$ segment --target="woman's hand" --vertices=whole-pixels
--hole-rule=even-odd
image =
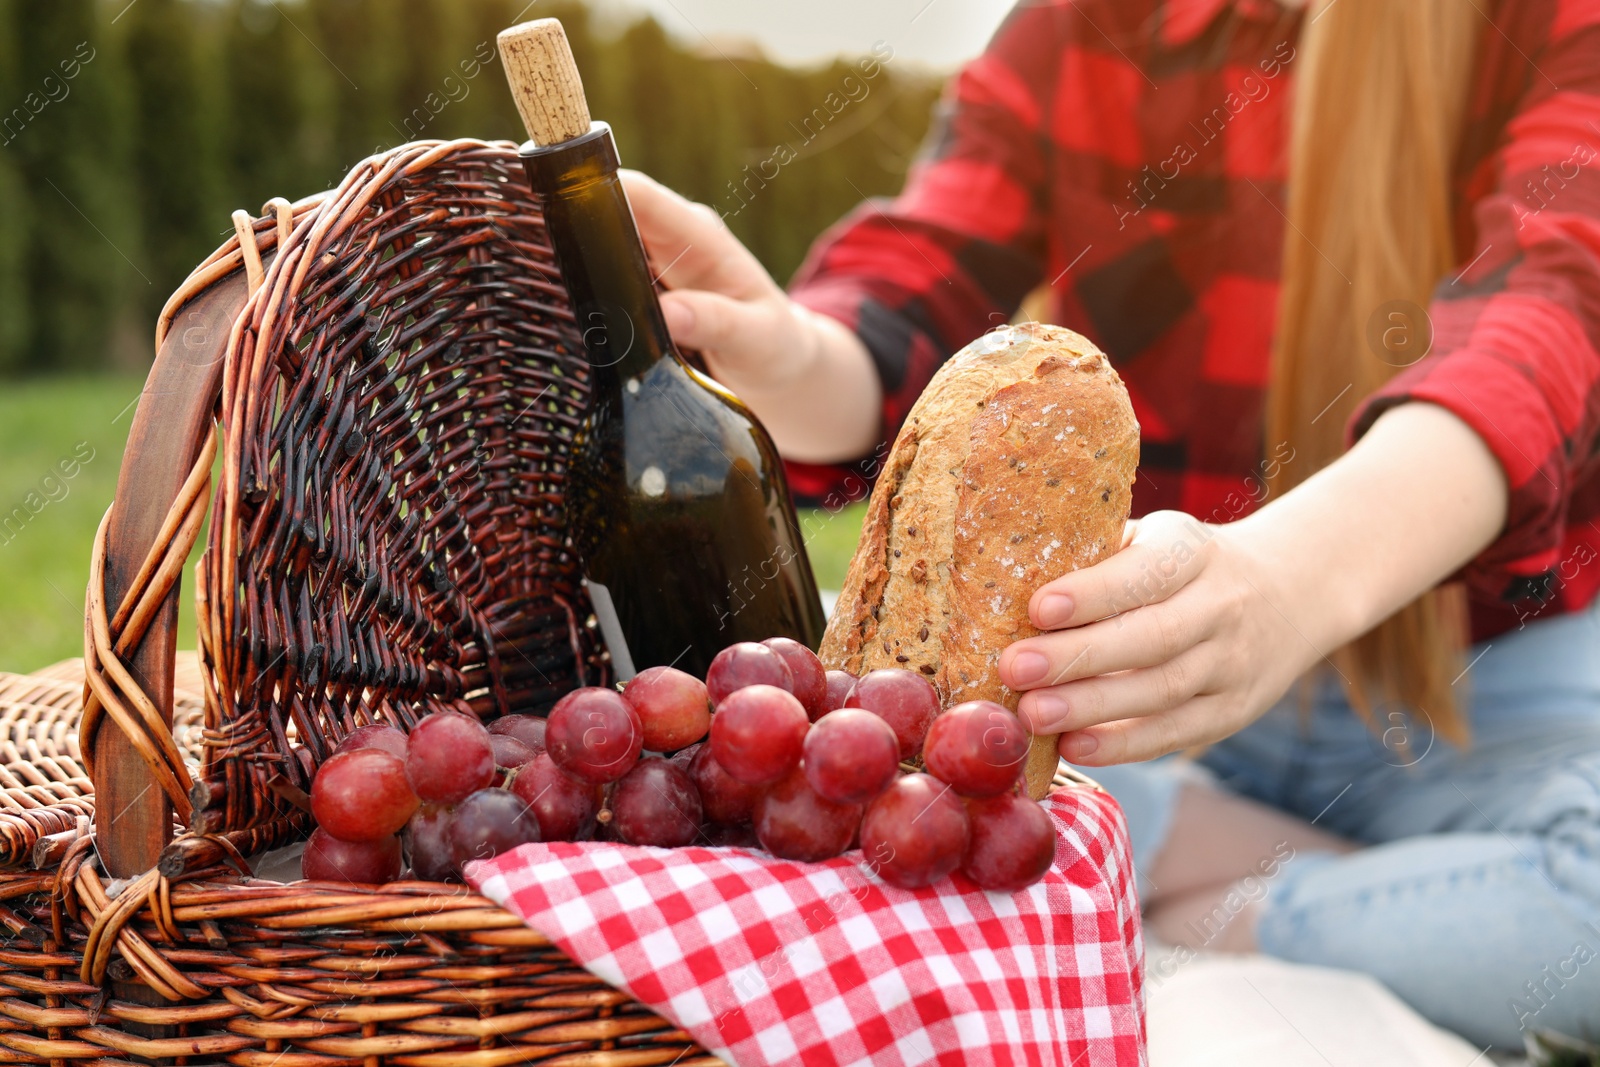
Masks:
[[[858,338],[841,324],[793,302],[711,208],[691,202],[639,172],[624,170],[620,174],[652,265],[668,288],[660,303],[675,343],[701,351],[713,376],[737,394],[757,413],[786,457],[815,462],[850,460],[869,452],[878,436],[881,387],[870,357]]]
[[[1443,408],[1415,401],[1389,410],[1343,457],[1245,519],[1224,525],[1207,525],[1178,512],[1157,512],[1129,525],[1121,552],[1099,564],[1061,577],[1035,591],[1029,617],[1045,634],[1011,644],[1000,656],[1001,680],[1022,694],[1018,710],[1037,733],[1061,733],[1060,753],[1071,762],[1095,766],[1143,760],[1224,738],[1261,716],[1303,672],[1457,570],[1493,541],[1506,520],[1506,476],[1486,444],[1467,424]]]
[[[1136,761],[1224,738],[1261,715],[1324,650],[1306,630],[1320,632],[1274,565],[1241,531],[1242,524],[1208,525],[1180,512],[1157,512],[1128,524],[1122,551],[1097,565],[1062,577],[1036,590],[1028,608],[1034,625],[1053,632],[1012,644],[1000,657],[1001,678],[1010,688],[1025,691],[1018,710],[1036,733],[1061,734],[1060,752],[1069,762],[1097,765]]]

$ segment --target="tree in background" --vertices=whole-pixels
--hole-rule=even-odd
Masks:
[[[31,213],[19,157],[7,148],[0,148],[0,373],[18,370],[32,330],[25,259],[29,235],[28,219]],[[5,0],[0,0],[0,101],[21,101],[21,66],[18,56],[20,41]],[[12,135],[0,115],[0,140],[9,141]]]
[[[0,355],[0,366],[8,370],[81,369],[104,365],[115,346],[125,347],[137,308],[149,301],[155,282],[137,258],[141,228],[127,162],[132,148],[127,70],[113,50],[102,47],[102,25],[93,0],[53,0],[48,5],[5,0],[2,36],[11,42],[9,97],[0,107],[0,147],[21,186],[0,208],[8,217],[0,232],[20,244],[0,253],[0,260],[19,263],[22,283],[9,289],[12,302],[0,309],[0,318],[18,322],[11,344]]]
[[[336,184],[361,158],[414,139],[466,136],[520,139],[521,129],[494,52],[494,34],[526,11],[526,0],[9,0],[0,0],[0,375],[143,365],[157,310],[186,273],[230,232],[229,212],[239,206],[256,213],[270,196],[300,197]],[[927,125],[938,83],[888,64],[870,80],[845,61],[802,72],[755,57],[691,51],[647,18],[610,37],[596,31],[582,3],[541,3],[538,13],[562,18],[584,76],[593,114],[613,123],[624,160],[719,211],[778,278],[790,276],[814,237],[864,196],[894,192]]]
[[[223,132],[219,95],[209,90],[218,69],[207,54],[208,34],[192,4],[176,0],[138,0],[119,21],[126,27],[123,51],[133,134],[129,142],[132,181],[127,191],[136,205],[143,269],[155,280],[180,279],[215,247],[218,220],[226,220],[230,206],[224,153],[215,148]],[[162,284],[162,298],[173,287]]]

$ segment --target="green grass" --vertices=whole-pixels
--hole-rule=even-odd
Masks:
[[[84,593],[93,538],[100,519],[113,498],[126,437],[142,380],[132,377],[41,379],[9,382],[0,388],[0,671],[27,672],[81,653]],[[799,517],[819,586],[838,590],[858,536],[865,506],[855,505],[836,513],[807,509]],[[180,649],[195,647],[191,560],[184,573],[178,640]]]
[[[25,672],[82,652],[84,594],[91,546],[99,522],[114,494],[121,456],[141,380],[129,377],[24,380],[0,388],[0,669]]]
[[[819,588],[837,591],[842,586],[847,566],[855,551],[866,509],[865,502],[848,506],[836,512],[829,512],[822,509],[801,509],[799,517],[801,529]]]

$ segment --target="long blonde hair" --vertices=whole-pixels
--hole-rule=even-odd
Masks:
[[[1478,20],[1471,0],[1314,0],[1306,14],[1295,78],[1288,203],[1278,324],[1266,410],[1267,443],[1288,442],[1297,458],[1278,470],[1273,493],[1289,489],[1343,453],[1343,427],[1357,403],[1419,355],[1426,328],[1417,309],[1426,308],[1433,287],[1457,262],[1452,234],[1451,171],[1464,116]],[[1468,732],[1452,690],[1465,640],[1465,598],[1457,586],[1428,592],[1333,657],[1354,706],[1370,721],[1377,701],[1391,698],[1424,713],[1440,736],[1465,743]]]

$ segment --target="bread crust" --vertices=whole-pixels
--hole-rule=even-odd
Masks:
[[[861,538],[819,652],[826,666],[858,674],[888,666],[918,670],[933,681],[945,706],[976,699],[993,700],[1015,711],[1018,697],[998,679],[998,655],[1011,642],[1037,634],[1026,614],[1031,593],[1047,581],[1104,559],[1120,547],[1138,461],[1139,428],[1124,386],[1106,356],[1086,338],[1062,327],[1029,323],[987,333],[946,362],[910,411],[872,495]],[[1030,796],[1047,794],[1057,761],[1054,737],[1037,737],[1031,746],[1025,775]]]

